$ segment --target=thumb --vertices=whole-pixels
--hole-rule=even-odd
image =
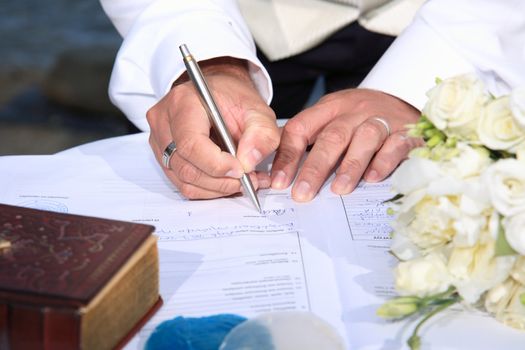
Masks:
[[[275,120],[275,113],[268,107],[264,112],[252,110],[247,111],[244,124],[244,129],[240,138],[237,151],[237,156],[243,167],[245,172],[249,173],[254,170],[257,165],[264,159],[277,149],[280,139],[280,133]]]

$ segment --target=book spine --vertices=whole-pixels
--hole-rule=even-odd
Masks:
[[[38,307],[16,304],[0,304],[0,349],[21,350],[46,350],[79,349],[80,339],[80,317],[75,309],[61,308]]]
[[[44,340],[45,350],[58,349],[74,349],[80,347],[81,337],[80,326],[81,320],[80,316],[75,310],[69,309],[52,309],[48,308],[43,310],[44,326]]]

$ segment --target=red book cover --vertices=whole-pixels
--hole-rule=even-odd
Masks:
[[[49,313],[43,312],[48,309],[64,310],[73,309],[87,305],[127,261],[132,255],[153,233],[155,227],[141,224],[76,215],[59,213],[0,204],[0,348],[13,348],[13,328],[18,324],[24,325],[26,336],[32,332],[43,333],[54,328],[46,324],[46,320],[60,319],[58,324],[75,323],[69,314]],[[41,349],[48,349],[43,344]]]

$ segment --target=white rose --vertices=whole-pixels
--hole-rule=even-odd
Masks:
[[[508,303],[513,289],[514,289],[516,282],[511,278],[509,278],[505,281],[497,285],[490,289],[485,297],[485,302],[484,302],[486,310],[491,313],[494,314],[501,312]]]
[[[521,255],[525,255],[525,211],[522,213],[510,216],[504,218],[503,223],[505,234],[507,241],[512,248]]]
[[[488,192],[493,206],[499,213],[505,216],[511,216],[525,211],[525,163],[514,159],[504,159],[496,162],[488,167],[482,176],[483,181]]]
[[[489,102],[480,117],[477,130],[480,142],[490,149],[497,150],[503,150],[515,153],[520,148],[525,144],[525,129],[517,123],[511,111],[508,96],[504,96]]]
[[[390,249],[393,254],[400,260],[410,260],[418,257],[421,255],[420,250],[407,236],[399,231],[394,232]]]
[[[509,277],[505,282],[494,287],[487,294],[485,300],[485,307],[490,313],[495,314],[496,319],[507,325],[521,330],[525,330],[525,307],[521,301],[521,297],[525,292],[525,286]]]
[[[525,144],[523,144],[522,147],[518,148],[516,151],[516,159],[517,159],[522,162],[525,162]]]
[[[523,87],[517,88],[512,91],[510,95],[510,108],[514,117],[516,122],[522,127],[525,128],[525,86]]]
[[[511,256],[499,257],[494,257],[494,240],[483,244],[478,244],[471,247],[455,247],[452,251],[448,263],[448,270],[452,279],[452,283],[457,289],[462,298],[468,303],[475,303],[484,292],[505,281],[508,277],[516,258]]]
[[[499,321],[508,326],[521,330],[525,330],[525,307],[521,301],[521,297],[525,292],[525,288],[523,285],[517,284],[517,288],[514,289],[509,302],[506,308],[501,312],[496,315],[496,317]]]
[[[406,228],[406,234],[415,245],[423,249],[433,249],[444,245],[451,241],[455,233],[454,223],[461,215],[459,208],[454,205],[449,198],[444,196],[435,198],[431,197],[426,197],[413,207],[414,216],[410,223]]]
[[[487,218],[482,216],[475,216],[463,215],[453,223],[453,228],[455,229],[456,233],[454,237],[454,245],[458,247],[471,247],[478,243],[479,238],[481,230],[486,226],[487,222]]]
[[[392,188],[396,193],[407,194],[427,186],[432,181],[441,177],[440,170],[438,163],[424,158],[415,157],[408,159],[402,163],[399,166],[392,175]]]
[[[525,256],[522,256],[518,257],[512,269],[511,274],[512,278],[523,285],[525,285]]]
[[[442,168],[446,174],[447,174],[464,179],[465,178],[479,175],[492,161],[488,152],[485,148],[477,147],[473,147],[468,144],[460,141],[456,146],[456,148],[459,152],[459,154],[447,161],[442,163]]]
[[[491,215],[494,211],[490,206],[490,202],[486,197],[482,195],[486,191],[480,186],[471,186],[480,184],[479,180],[467,184],[471,185],[465,194],[460,197],[459,202],[459,208],[461,212],[461,216],[454,222],[453,226],[456,232],[454,238],[454,245],[457,247],[471,247],[478,243],[483,237],[480,238],[480,235],[483,231],[487,233],[489,239],[491,236]],[[467,193],[475,193],[476,188],[480,195],[471,197]]]
[[[410,295],[423,297],[443,292],[449,288],[450,284],[450,278],[445,263],[445,258],[440,254],[434,252],[429,255],[400,263],[395,269],[395,282],[396,288],[401,295]]]
[[[444,80],[436,86],[426,93],[429,99],[423,110],[423,114],[439,129],[444,131],[448,136],[455,135],[462,139],[473,140],[477,140],[476,131],[477,118],[481,113],[483,106],[488,100],[488,96],[485,92],[485,88],[482,82],[473,74],[467,74]]]

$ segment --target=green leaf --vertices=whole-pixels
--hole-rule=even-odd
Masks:
[[[382,202],[382,204],[388,203],[390,202],[394,202],[404,197],[404,195],[402,194],[396,194],[395,196]]]
[[[517,253],[509,244],[506,238],[505,233],[500,219],[499,224],[498,233],[495,246],[495,255],[496,257],[501,256],[516,255]]]
[[[521,293],[519,299],[520,297],[520,301],[523,306],[525,306],[525,292],[523,293]]]
[[[436,77],[435,80],[436,85],[442,83],[443,81],[443,79],[439,77]]]
[[[503,150],[498,150],[486,149],[489,151],[489,155],[491,159],[496,161],[500,159],[515,158],[515,157],[513,154]]]

